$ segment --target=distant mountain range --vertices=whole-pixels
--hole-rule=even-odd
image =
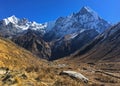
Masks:
[[[57,59],[62,57],[67,56],[73,53],[84,46],[85,45],[90,42],[98,35],[105,31],[107,28],[111,27],[111,24],[97,15],[97,13],[90,8],[88,7],[82,7],[80,11],[76,13],[72,13],[72,14],[66,17],[59,17],[58,19],[51,22],[48,22],[41,24],[34,22],[28,21],[26,18],[20,19],[14,16],[9,17],[0,21],[0,35],[6,38],[8,38],[12,40],[17,44],[27,49],[33,53],[41,58],[46,58],[44,59],[52,60]]]

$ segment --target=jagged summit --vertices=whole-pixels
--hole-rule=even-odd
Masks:
[[[40,24],[36,22],[32,21],[27,20],[29,19],[23,18],[18,18],[14,15],[11,16],[0,21],[0,31],[3,37],[4,35],[6,38],[6,34],[8,38],[9,37],[13,35],[15,35],[19,33],[21,33],[26,30],[31,29],[32,30],[36,30],[42,33],[43,35],[45,33],[45,29],[47,26],[47,24]]]
[[[83,11],[84,10],[88,12],[95,12],[96,13],[94,10],[87,6],[83,6],[80,11]]]
[[[7,18],[18,18],[14,15],[11,16]]]
[[[12,23],[14,24],[18,23],[19,19],[14,15],[11,16],[7,18],[3,19],[5,23],[5,25],[9,25],[7,24]]]
[[[98,14],[92,9],[90,7],[86,6],[85,6],[83,7],[82,7],[79,13],[82,15],[83,13],[83,15],[87,14],[91,14],[93,16],[97,19],[99,18]]]

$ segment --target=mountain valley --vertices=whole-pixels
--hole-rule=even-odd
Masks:
[[[4,19],[0,21],[0,86],[120,86],[120,52],[119,54],[120,48],[120,23],[114,24],[114,25],[108,22],[102,18],[94,11],[90,7],[83,6],[79,12],[73,13],[71,15],[64,17],[60,17],[53,21],[40,24],[34,21],[30,21],[26,18],[20,19],[13,15],[13,16]]]
[[[88,43],[96,37],[96,36],[104,31],[112,25],[97,15],[97,13],[90,8],[88,7],[82,7],[80,11],[76,13],[72,13],[70,16],[65,17],[61,17],[54,21],[48,22],[41,24],[39,24],[33,21],[33,22],[27,20],[26,18],[20,19],[14,16],[9,17],[0,21],[0,33],[3,37],[11,39],[14,42],[20,46],[21,46],[30,51],[35,55],[41,58],[43,58],[49,60],[53,60],[61,58],[69,55],[73,53],[80,48]],[[33,35],[35,36],[32,37],[32,34]],[[29,36],[30,34],[31,36]]]

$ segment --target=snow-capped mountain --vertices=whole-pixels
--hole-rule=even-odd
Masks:
[[[65,17],[61,17],[57,19],[53,28],[52,30],[45,35],[45,38],[51,39],[51,40],[63,37],[66,35],[74,33],[83,31],[84,30],[90,29],[94,29],[98,32],[101,33],[106,29],[111,26],[109,23],[97,15],[98,14],[91,9],[92,8],[87,7],[83,7],[79,12],[71,14],[70,16]]]
[[[52,40],[52,44],[51,49],[52,49],[51,60],[56,59],[69,55],[73,53],[77,50],[81,48],[87,44],[88,43],[92,41],[96,36],[104,31],[112,25],[110,24],[106,21],[100,17],[99,17],[97,13],[92,10],[91,8],[87,7],[83,7],[79,12],[71,14],[70,16],[65,17],[61,17],[57,19],[55,23],[53,28],[47,33],[44,36],[45,40],[49,41],[51,42]]]
[[[16,18],[14,15],[5,19],[2,20],[4,20],[4,24],[7,25],[10,23],[17,24],[19,20],[20,19]]]
[[[0,35],[4,36],[2,37],[7,37],[11,38],[14,42],[23,47],[34,53],[34,54],[43,58],[47,57],[47,59],[51,60],[56,59],[72,54],[72,53],[86,45],[88,43],[92,41],[96,36],[104,31],[112,25],[107,22],[107,21],[98,16],[98,14],[88,7],[82,7],[80,11],[76,13],[72,13],[72,14],[66,17],[60,17],[56,20],[48,22],[41,24],[34,22],[28,21],[26,18],[20,19],[14,16],[9,17],[4,19],[0,21]],[[28,32],[30,33],[29,37],[26,36],[28,36]],[[51,47],[48,47],[49,46]],[[40,49],[42,50],[39,50]],[[41,57],[42,56],[44,57]]]
[[[36,23],[35,21],[32,22],[27,20],[26,18],[20,19],[14,16],[14,15],[10,17],[4,19],[0,21],[0,32],[2,32],[1,34],[5,36],[6,34],[7,36],[16,35],[17,33],[24,32],[22,31],[30,29],[32,30],[39,31],[43,36],[45,33],[45,39],[55,39],[63,37],[66,35],[74,33],[83,31],[89,29],[94,29],[98,32],[100,33],[104,31],[107,28],[111,26],[109,23],[97,15],[98,14],[91,9],[92,8],[87,7],[83,7],[79,12],[75,13],[73,13],[69,16],[65,17],[61,17],[54,21],[47,22],[43,24]]]
[[[13,15],[13,16],[6,18],[0,21],[0,31],[3,36],[9,35],[7,36],[16,35],[18,33],[20,33],[24,31],[29,29],[38,31],[42,34],[46,33],[45,32],[46,26],[47,28],[47,23],[43,24],[39,24],[33,21],[34,22],[29,21],[26,19],[25,18],[21,19],[18,18]]]

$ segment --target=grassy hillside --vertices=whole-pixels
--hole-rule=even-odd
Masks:
[[[20,86],[32,86],[28,84],[33,84],[33,86],[35,85],[37,86],[37,85],[36,81],[31,80],[35,77],[35,75],[34,71],[38,71],[39,70],[38,68],[44,64],[42,63],[46,63],[44,62],[46,61],[42,60],[39,59],[33,55],[28,51],[23,49],[24,48],[21,48],[10,41],[6,39],[2,38],[0,38],[0,86],[13,86],[11,85]],[[31,72],[33,73],[30,73]]]
[[[60,72],[66,69],[66,67],[64,68],[63,69],[60,65],[62,64],[52,62],[48,62],[41,59],[39,59],[32,54],[28,51],[20,47],[8,40],[3,38],[0,38],[0,86],[64,86],[84,86],[84,83],[82,81],[78,81],[67,76],[63,76],[59,75]]]
[[[119,86],[120,82],[119,70],[120,63],[116,63],[116,65],[113,63],[103,63],[95,64],[90,63],[88,64],[84,63],[80,63],[80,62],[81,61],[72,59],[72,60],[65,59],[61,59],[57,61],[52,62],[48,62],[44,60],[40,59],[39,59],[32,54],[28,51],[23,49],[24,48],[19,47],[15,44],[8,40],[3,38],[0,38],[0,86]],[[61,71],[65,71],[63,70],[69,70],[78,72],[82,74],[89,79],[89,83],[85,83],[72,77],[70,77],[66,75],[60,75]]]
[[[40,65],[41,63],[41,62],[45,62],[43,60],[40,62],[39,59],[37,58],[32,54],[28,51],[27,51],[22,48],[21,48],[10,41],[6,39],[2,38],[0,38],[0,66],[3,67],[8,67],[10,69],[18,69],[19,67],[19,69],[28,67],[33,66]]]

